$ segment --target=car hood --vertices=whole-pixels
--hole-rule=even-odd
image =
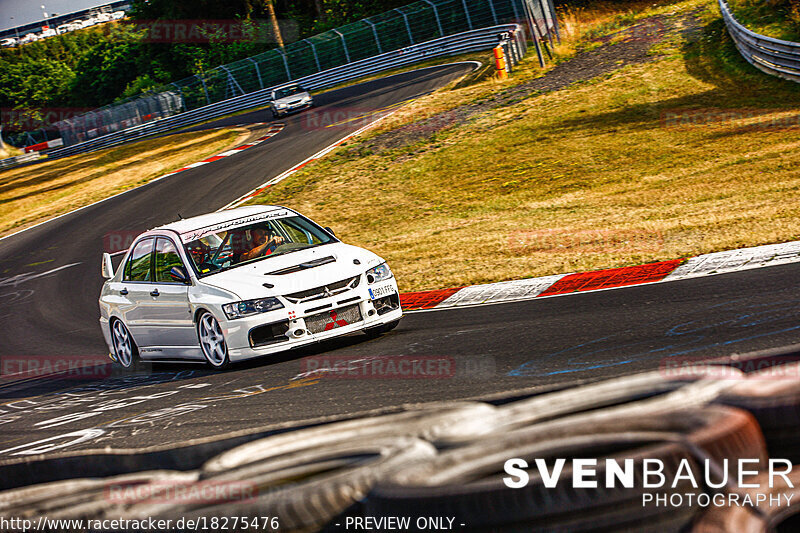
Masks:
[[[274,100],[275,105],[279,103],[287,104],[310,96],[309,92],[301,92],[303,93],[298,93],[282,98]]]
[[[316,247],[267,258],[222,272],[201,278],[201,283],[219,288],[233,293],[243,300],[288,294],[309,289],[356,276],[383,262],[381,257],[365,249],[341,243],[332,243]],[[263,285],[272,285],[272,288]]]

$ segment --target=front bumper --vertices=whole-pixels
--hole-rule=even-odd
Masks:
[[[280,352],[393,322],[400,319],[402,315],[396,281],[392,279],[370,286],[363,282],[355,289],[326,298],[304,303],[290,304],[281,310],[245,318],[220,321],[229,349],[229,358],[233,362]],[[373,300],[370,289],[382,289],[381,297]]]
[[[279,109],[277,108],[273,108],[274,112],[279,116],[283,116],[309,108],[313,106],[313,101],[300,104],[291,105]]]

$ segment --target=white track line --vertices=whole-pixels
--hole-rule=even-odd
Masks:
[[[14,236],[42,225],[72,214],[132,191],[151,184],[177,173],[177,172],[160,176],[149,182],[138,187],[133,188],[103,199],[93,203],[53,217],[5,236],[0,237],[0,241]],[[482,65],[479,61],[463,61],[430,66],[390,76],[388,78],[402,74],[424,70],[437,68],[441,68],[447,66],[469,63],[475,64],[477,69]],[[305,162],[315,158],[321,157],[327,153],[324,149],[322,154],[317,154]],[[294,172],[290,170],[278,177],[282,179]],[[234,149],[222,153],[217,155],[230,154],[238,152]],[[218,211],[229,208],[235,201],[222,208],[217,210]],[[352,136],[362,131],[360,130],[350,135]],[[339,143],[346,141],[346,138],[339,141]],[[328,148],[333,149],[337,145],[334,145]]]
[[[5,236],[0,237],[0,241],[14,236],[59,219],[73,214],[85,209],[89,208],[138,189],[152,184],[178,173],[184,169],[179,171],[171,172],[160,176],[142,185],[121,192],[73,210],[53,217]],[[223,154],[233,155],[243,150],[232,149],[210,157],[223,156]],[[247,144],[253,145],[258,144],[263,141],[248,143]],[[276,135],[279,131],[269,137]],[[191,165],[199,166],[196,163]]]
[[[322,158],[337,147],[353,137],[373,127],[386,118],[398,111],[396,110],[382,116],[370,123],[343,137],[314,154],[296,165],[273,178],[252,189],[232,202],[231,202],[216,211],[220,211],[235,208],[256,196],[265,189],[281,181],[295,173],[312,161]]]

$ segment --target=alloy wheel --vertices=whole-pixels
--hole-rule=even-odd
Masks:
[[[125,368],[132,368],[134,361],[134,351],[132,339],[129,332],[121,320],[115,320],[112,327],[113,344],[118,362]]]
[[[223,367],[228,361],[228,355],[227,346],[221,329],[217,320],[209,312],[202,315],[198,324],[198,332],[203,353],[207,361],[214,367],[219,368]]]

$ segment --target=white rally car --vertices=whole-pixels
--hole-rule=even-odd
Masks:
[[[102,272],[106,280],[99,299],[101,328],[114,360],[129,369],[140,360],[172,361],[182,359],[204,360],[214,368],[222,368],[233,362],[269,354],[358,331],[376,335],[396,327],[402,315],[396,281],[386,262],[374,253],[338,241],[329,228],[324,229],[291,209],[278,206],[249,206],[181,220],[141,234],[126,252],[115,273],[110,254],[103,255]]]

